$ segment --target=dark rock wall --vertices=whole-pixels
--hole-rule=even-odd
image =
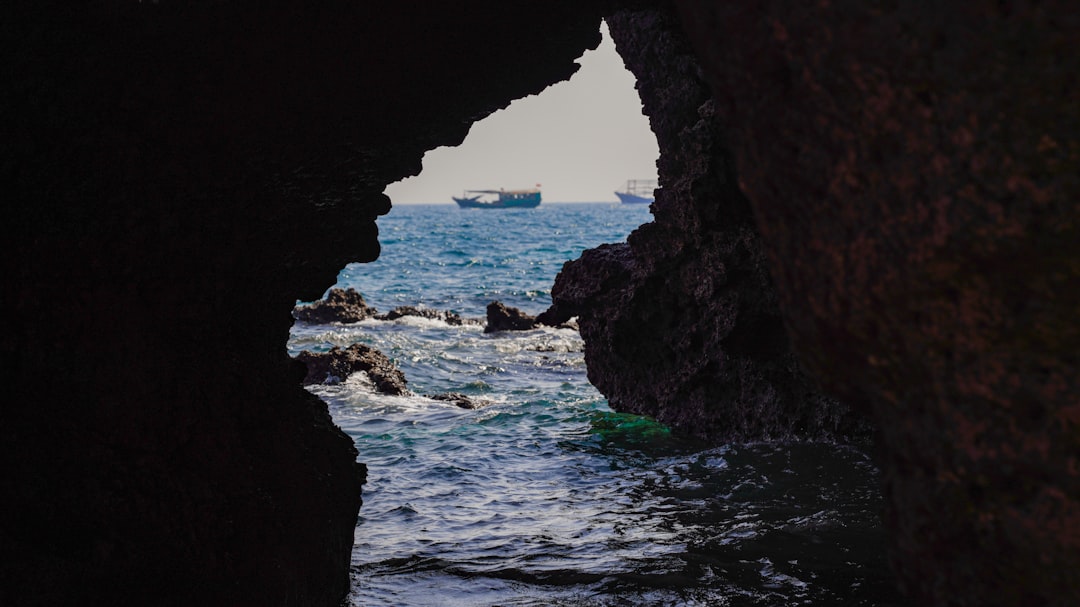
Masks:
[[[895,566],[905,590],[920,605],[1071,605],[1080,603],[1080,322],[1080,52],[1080,16],[1068,3],[871,4],[860,2],[724,3],[677,0],[678,25],[663,9],[621,14],[609,21],[620,51],[633,73],[662,152],[654,223],[642,227],[624,244],[602,246],[565,267],[553,291],[553,315],[580,314],[591,378],[616,408],[649,414],[678,427],[719,440],[837,436],[837,428],[863,429],[863,423],[798,380],[800,363],[824,390],[850,405],[877,427]]]
[[[918,605],[1080,605],[1080,205],[1080,14],[1070,2],[869,3],[857,1],[727,3],[679,0],[674,3],[712,89],[715,111],[736,161],[739,186],[751,204],[790,337],[803,364],[829,392],[867,412],[879,428],[894,562],[904,588]],[[711,264],[712,275],[724,275],[727,265]],[[656,296],[686,300],[687,294]]]
[[[629,70],[637,76],[639,93],[662,152],[658,165],[660,186],[651,209],[656,220],[637,229],[625,243],[600,247],[565,265],[553,288],[552,317],[578,316],[590,378],[615,409],[647,415],[680,430],[717,442],[790,439],[867,440],[872,431],[868,422],[845,406],[821,394],[801,369],[788,339],[751,206],[737,186],[733,154],[728,151],[708,86],[674,15],[656,10],[617,13],[607,19],[613,39]]]
[[[0,604],[336,605],[347,589],[349,558],[364,471],[350,440],[332,424],[324,404],[300,387],[305,370],[284,349],[294,303],[320,298],[347,262],[374,260],[378,254],[376,217],[390,209],[384,185],[419,171],[424,150],[460,142],[472,121],[574,73],[574,59],[598,43],[599,12],[589,4],[470,2],[467,7],[438,3],[285,2],[270,7],[254,2],[11,2],[0,22],[0,194],[4,201],[0,351],[6,396],[0,419],[0,561]]]

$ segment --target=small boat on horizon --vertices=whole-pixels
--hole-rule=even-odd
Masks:
[[[538,184],[537,188],[517,190],[466,190],[462,197],[451,197],[461,208],[535,208],[541,204],[541,195]],[[493,200],[489,196],[496,196]]]
[[[628,204],[649,204],[654,202],[654,191],[658,184],[657,180],[628,180],[621,191],[615,191],[615,195],[619,198],[620,202]]]

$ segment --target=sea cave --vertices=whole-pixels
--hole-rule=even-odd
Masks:
[[[5,222],[3,370],[12,388],[0,420],[3,484],[1,604],[339,605],[349,589],[349,561],[365,478],[364,457],[302,383],[306,369],[284,351],[296,301],[320,299],[343,266],[379,258],[378,220],[392,208],[385,185],[418,173],[425,151],[461,142],[473,121],[571,76],[582,53],[597,46],[604,19],[637,87],[660,148],[660,185],[651,220],[625,243],[591,249],[564,269],[553,286],[549,319],[579,318],[590,380],[617,410],[647,415],[682,433],[714,444],[795,441],[865,444],[880,467],[889,557],[899,591],[916,605],[1068,605],[1080,602],[1080,322],[1080,52],[1080,22],[1067,2],[977,2],[961,5],[600,0],[566,4],[485,1],[419,7],[345,2],[311,5],[291,0],[271,8],[245,2],[15,3],[4,20],[1,170],[10,216]]]

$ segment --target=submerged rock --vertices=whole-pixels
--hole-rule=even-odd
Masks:
[[[304,350],[295,357],[307,366],[307,373],[303,381],[304,385],[327,383],[337,383],[343,381],[355,372],[364,372],[372,382],[380,393],[394,395],[405,395],[409,393],[405,376],[384,353],[367,345],[357,343],[344,348],[335,347],[325,353],[315,353]]]
[[[454,326],[460,326],[468,324],[482,324],[483,320],[471,318],[464,318],[458,314],[450,311],[444,311],[434,310],[412,306],[400,306],[384,314],[375,315],[375,318],[379,320],[390,321],[405,317],[412,316],[436,320],[440,320]]]
[[[486,400],[477,400],[465,394],[457,392],[452,392],[429,395],[424,396],[433,400],[449,402],[463,409],[477,409],[490,403]]]
[[[331,288],[325,298],[312,303],[293,307],[293,317],[297,320],[316,324],[341,323],[353,323],[377,316],[377,310],[367,305],[361,294],[352,288],[343,289],[337,288]]]

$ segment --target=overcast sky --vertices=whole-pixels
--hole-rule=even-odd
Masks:
[[[603,40],[596,51],[587,51],[579,60],[581,67],[569,81],[553,85],[536,95],[514,101],[510,106],[473,125],[463,144],[457,147],[440,147],[424,155],[422,174],[387,186],[386,192],[394,204],[425,203],[452,203],[451,196],[460,196],[465,189],[529,188],[541,183],[543,202],[572,202],[617,201],[613,192],[630,179],[655,179],[658,148],[640,104],[631,74],[625,69],[603,25]]]

